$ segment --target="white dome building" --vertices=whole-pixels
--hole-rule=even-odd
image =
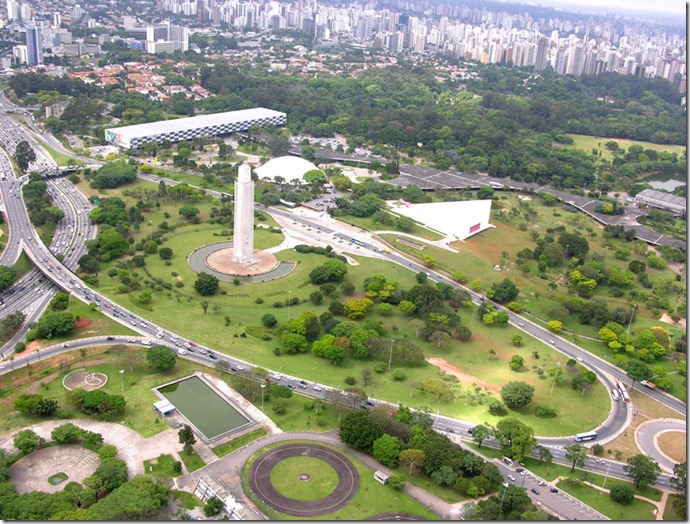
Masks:
[[[259,179],[275,181],[276,177],[281,177],[286,182],[290,182],[296,178],[302,183],[304,179],[304,174],[312,170],[320,170],[313,163],[299,157],[291,156],[283,156],[271,160],[254,170]]]

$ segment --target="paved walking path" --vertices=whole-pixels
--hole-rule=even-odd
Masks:
[[[130,476],[144,473],[143,461],[158,457],[162,454],[171,454],[179,461],[178,451],[182,449],[179,443],[178,431],[172,428],[147,438],[121,424],[93,420],[73,419],[47,421],[23,428],[30,429],[47,441],[51,440],[50,434],[55,427],[65,424],[70,423],[83,429],[102,434],[105,444],[112,444],[118,448],[118,457],[126,462]],[[16,453],[20,451],[13,446],[13,437],[19,431],[15,431],[0,437],[0,448]]]

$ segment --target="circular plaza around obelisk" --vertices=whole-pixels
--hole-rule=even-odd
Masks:
[[[233,253],[233,248],[221,247],[213,251],[205,257],[205,265],[210,269],[223,274],[235,276],[254,276],[264,274],[273,270],[280,264],[275,256],[265,251],[259,250],[254,250],[251,263],[239,263],[234,260]]]
[[[296,263],[282,262],[278,261],[271,253],[261,250],[254,250],[254,262],[250,264],[238,264],[233,261],[232,242],[218,242],[220,243],[209,244],[195,250],[188,256],[188,264],[193,271],[199,273],[203,271],[213,275],[223,281],[229,282],[238,277],[249,277],[249,281],[256,282],[268,281],[283,277],[295,268]]]

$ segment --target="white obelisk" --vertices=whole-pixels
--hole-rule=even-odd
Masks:
[[[253,263],[254,199],[254,183],[251,177],[251,170],[248,165],[243,164],[239,166],[237,178],[234,185],[234,203],[235,201],[234,216],[233,261],[239,264],[247,265]]]

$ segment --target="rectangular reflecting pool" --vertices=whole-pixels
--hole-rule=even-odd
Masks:
[[[160,393],[176,407],[179,412],[210,441],[224,434],[249,424],[251,422],[201,379],[197,377],[192,377],[157,389]]]

